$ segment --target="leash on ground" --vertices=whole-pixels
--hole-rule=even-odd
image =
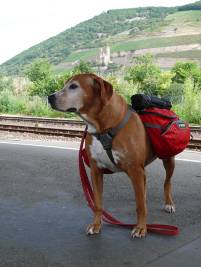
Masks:
[[[84,149],[84,145],[87,132],[85,131],[81,141],[79,152],[79,169],[81,181],[86,200],[87,200],[88,205],[94,212],[94,194],[87,174],[84,161],[84,152],[83,154]],[[170,225],[158,224],[147,224],[147,228],[148,232],[149,232],[166,235],[178,235],[179,231],[178,227]],[[103,211],[103,221],[112,225],[120,226],[126,228],[133,228],[137,225],[135,224],[130,224],[124,223],[114,217],[110,214],[104,210]]]

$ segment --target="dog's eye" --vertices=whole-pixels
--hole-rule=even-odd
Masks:
[[[75,89],[79,87],[75,84],[71,84],[69,87],[69,89],[73,90],[74,89]]]

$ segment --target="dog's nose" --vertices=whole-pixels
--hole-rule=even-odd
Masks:
[[[55,94],[51,94],[53,95],[48,96],[48,101],[52,108],[56,107],[55,106],[55,98],[56,100]]]

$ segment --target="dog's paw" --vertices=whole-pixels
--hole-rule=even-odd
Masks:
[[[141,227],[143,226],[135,226],[137,227],[133,229],[131,233],[131,237],[134,238],[141,238],[146,236],[147,230],[146,226]]]
[[[92,224],[94,223],[91,224],[87,227],[86,234],[89,235],[99,234],[101,230],[101,224]]]
[[[164,210],[169,213],[175,213],[176,209],[175,210],[175,205],[173,204],[167,204],[164,206]]]

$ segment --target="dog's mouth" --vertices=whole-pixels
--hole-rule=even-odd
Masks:
[[[75,108],[70,108],[65,111],[67,112],[76,112],[78,110]]]

